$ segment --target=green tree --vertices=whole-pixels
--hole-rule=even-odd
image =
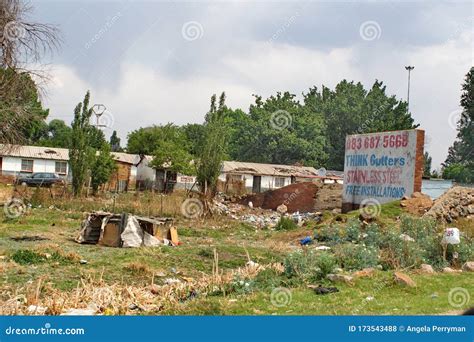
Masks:
[[[46,134],[47,129],[47,125],[45,121],[49,113],[49,109],[43,109],[38,95],[38,91],[35,83],[27,73],[19,73],[11,69],[4,69],[0,68],[0,90],[7,88],[9,93],[4,96],[0,96],[0,143],[30,144],[34,144]]]
[[[432,158],[427,151],[424,154],[424,169],[423,176],[426,177],[431,177],[431,172]]]
[[[443,165],[443,177],[453,179],[459,182],[474,183],[474,67],[471,67],[465,78],[465,82],[462,86],[462,93],[460,102],[462,109],[461,115],[458,121],[457,126],[458,133],[455,141],[448,151],[448,155]]]
[[[180,131],[180,127],[170,123],[165,125],[159,126],[155,125],[150,127],[141,128],[132,132],[128,135],[127,148],[128,153],[151,155],[159,148],[161,141],[176,140],[181,143],[186,145],[187,141]]]
[[[412,129],[418,127],[409,113],[407,113],[407,106],[405,102],[399,101],[393,96],[388,96],[385,92],[386,88],[382,82],[376,81],[369,92],[364,89],[361,83],[348,82],[344,79],[336,87],[334,91],[324,88],[322,93],[323,105],[323,109],[326,120],[326,135],[327,139],[326,150],[328,154],[328,158],[327,169],[343,170],[344,166],[345,136],[351,134],[358,134],[382,131]]]
[[[90,135],[91,129],[89,121],[92,114],[92,110],[89,106],[90,97],[90,93],[88,90],[83,101],[77,105],[74,111],[74,119],[72,123],[72,129],[71,144],[69,154],[70,163],[72,174],[72,186],[74,196],[80,196],[85,182],[89,174],[90,166],[94,158],[94,150],[91,146],[90,141]]]
[[[153,161],[149,164],[153,167],[161,169],[161,168],[165,167],[169,170],[177,173],[181,173],[185,174],[190,175],[194,173],[194,169],[191,164],[192,157],[184,147],[183,144],[178,141],[172,140],[161,140],[158,142],[158,146],[156,150],[153,154]]]
[[[87,135],[88,133],[90,147],[91,147],[97,150],[101,149],[104,143],[108,143],[107,142],[105,138],[105,135],[102,130],[101,130],[95,126],[90,125],[88,126]]]
[[[108,143],[103,143],[102,147],[95,157],[91,167],[91,183],[92,189],[94,194],[96,194],[100,186],[106,183],[110,178],[113,173],[116,169],[116,165],[112,157],[111,153],[111,149]]]
[[[120,145],[120,139],[118,136],[117,132],[114,130],[110,138],[110,142],[111,150],[114,152],[121,152],[122,150],[122,149]]]
[[[225,93],[223,92],[220,97],[218,106],[216,103],[216,95],[211,96],[211,104],[209,112],[206,114],[204,126],[204,134],[202,144],[197,163],[197,181],[200,186],[206,200],[214,195],[216,190],[218,177],[220,173],[223,161],[226,155],[228,140],[228,132],[226,124],[225,115],[227,108],[225,104]]]
[[[47,126],[45,137],[40,139],[37,144],[40,146],[56,147],[63,148],[68,148],[71,144],[72,128],[67,125],[63,120],[55,119],[51,120]]]

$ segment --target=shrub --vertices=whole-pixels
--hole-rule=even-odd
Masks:
[[[25,265],[36,264],[44,262],[46,260],[45,256],[42,255],[36,252],[26,249],[22,250],[18,250],[13,253],[11,257],[12,260],[21,265]]]
[[[291,253],[285,258],[284,263],[285,275],[289,278],[298,278],[304,282],[308,281],[312,282],[323,278],[328,274],[332,272],[336,266],[336,260],[333,254],[325,252],[318,253],[312,250],[307,251],[299,251]]]
[[[325,242],[330,244],[334,244],[341,243],[344,239],[344,234],[343,232],[344,228],[339,225],[335,224],[331,224],[327,225],[324,225],[318,228],[315,232],[315,237],[318,241]]]
[[[375,267],[378,263],[378,248],[371,246],[367,246],[360,244],[347,243],[336,246],[334,251],[337,263],[342,267],[348,270],[354,270],[361,269],[367,267]]]
[[[298,227],[296,223],[290,218],[285,217],[281,217],[279,221],[275,227],[276,230],[292,230],[297,228]]]

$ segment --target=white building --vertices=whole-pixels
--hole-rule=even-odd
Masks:
[[[318,177],[318,171],[312,167],[287,165],[269,164],[229,161],[224,161],[219,179],[221,182],[243,181],[247,190],[255,193],[262,192],[267,190],[280,188],[291,184],[302,178],[314,178]]]
[[[69,173],[69,167],[68,163],[69,157],[69,149],[32,146],[8,145],[0,145],[0,174],[6,176],[15,176],[13,177],[28,175],[34,173],[42,172],[55,173],[63,177],[67,177]]]

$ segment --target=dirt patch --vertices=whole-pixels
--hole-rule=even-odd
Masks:
[[[422,215],[426,213],[433,205],[433,200],[428,196],[419,192],[414,192],[410,198],[406,197],[401,200],[400,205],[408,212],[412,214],[418,215]]]
[[[247,203],[252,202],[253,206],[267,209],[276,210],[279,205],[283,204],[287,207],[289,214],[297,211],[302,212],[310,212],[314,211],[314,206],[316,195],[318,191],[318,185],[310,182],[306,182],[304,183],[296,183],[281,188],[247,196],[240,201],[241,204],[249,205]]]

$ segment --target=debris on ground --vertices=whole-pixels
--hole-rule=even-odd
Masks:
[[[456,186],[451,188],[436,200],[430,210],[424,214],[424,217],[432,218],[444,222],[451,222],[460,218],[474,219],[474,188]]]
[[[442,243],[443,244],[448,244],[455,245],[460,244],[461,240],[460,239],[460,233],[458,228],[451,227],[453,228],[446,228],[443,236]]]
[[[14,237],[9,238],[14,241],[20,242],[39,241],[49,240],[48,238],[36,235],[31,236],[23,235],[24,236]]]
[[[257,228],[264,228],[262,227],[274,228],[278,223],[282,217],[290,218],[300,226],[304,225],[307,221],[320,222],[323,214],[320,212],[298,212],[298,211],[291,213],[286,212],[284,213],[278,212],[270,209],[252,208],[245,204],[226,202],[222,199],[215,199],[213,203],[213,207],[212,211],[218,214],[227,216],[231,218],[251,225]],[[280,211],[284,211],[282,207],[280,207]]]
[[[339,292],[339,289],[335,287],[323,287],[322,285],[318,285],[317,287],[313,285],[308,285],[309,288],[312,288],[317,295],[326,295],[332,293]]]
[[[172,218],[147,218],[124,213],[125,214],[116,214],[105,212],[92,212],[82,224],[81,231],[76,240],[77,242],[87,244],[98,244],[103,246],[118,247],[139,247],[144,246],[149,247],[163,245],[171,245],[176,246],[179,244],[177,230],[171,226]]]
[[[408,212],[412,214],[419,215],[425,214],[433,205],[433,200],[427,195],[420,192],[415,192],[409,197],[404,196],[400,202],[400,206],[404,208]]]

